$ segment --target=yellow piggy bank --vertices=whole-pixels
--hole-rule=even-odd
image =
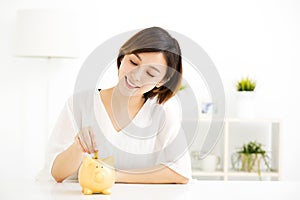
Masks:
[[[85,156],[83,162],[80,167],[78,173],[78,181],[82,188],[82,193],[85,194],[91,194],[95,193],[110,194],[111,192],[111,187],[114,185],[115,181],[115,171],[113,168],[113,159],[114,158],[110,157],[103,159],[94,159],[88,156]]]

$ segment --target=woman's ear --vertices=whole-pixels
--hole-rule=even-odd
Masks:
[[[123,56],[119,58],[119,66],[117,66],[118,72],[118,77],[119,75],[119,70],[123,60],[124,56]]]
[[[157,89],[158,88],[162,86],[168,81],[169,81],[169,77],[168,79],[165,79],[156,84]]]
[[[119,59],[120,63],[123,61],[124,56],[120,57],[120,61]]]
[[[159,82],[158,85],[157,83],[155,87],[158,88],[162,86],[165,82]]]

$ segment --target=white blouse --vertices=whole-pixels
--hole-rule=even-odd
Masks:
[[[47,147],[45,167],[39,178],[53,179],[51,175],[51,168],[57,155],[68,148],[74,142],[74,138],[81,128],[88,126],[92,127],[96,135],[96,140],[98,145],[99,157],[113,156],[115,161],[114,168],[121,170],[125,170],[146,168],[161,164],[165,165],[186,178],[191,179],[191,163],[185,136],[181,128],[181,110],[176,98],[172,98],[163,104],[156,104],[156,98],[148,99],[132,121],[124,128],[118,132],[115,130],[101,99],[98,91],[86,91],[79,94],[71,96],[67,101],[58,119],[54,128]],[[77,173],[68,179],[77,179]]]

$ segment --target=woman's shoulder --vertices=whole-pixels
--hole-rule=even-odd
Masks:
[[[172,110],[176,112],[181,112],[181,105],[177,97],[175,96],[171,98],[168,101],[163,104],[162,104],[164,108],[164,109],[168,110]]]
[[[153,109],[158,108],[159,108],[163,109],[165,114],[166,114],[168,118],[171,117],[171,118],[179,116],[177,117],[181,118],[181,112],[182,114],[181,107],[180,102],[179,102],[177,97],[175,96],[171,98],[166,102],[162,104],[158,104],[156,100],[156,98],[150,99],[150,101],[149,103]]]
[[[68,106],[73,108],[74,107],[81,107],[89,105],[94,101],[94,96],[96,93],[97,92],[98,94],[98,91],[92,90],[82,90],[84,91],[75,92],[69,95],[66,102]]]

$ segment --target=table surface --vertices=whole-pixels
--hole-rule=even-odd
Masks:
[[[55,200],[59,199],[66,200],[70,199],[75,200],[95,199],[100,200],[128,200],[145,200],[149,199],[154,200],[158,200],[162,199],[166,200],[197,199],[241,199],[247,199],[251,200],[258,199],[264,199],[268,200],[279,199],[291,199],[300,200],[300,182],[292,182],[276,181],[272,182],[258,181],[192,181],[191,183],[182,185],[178,184],[115,184],[112,188],[112,194],[110,195],[97,194],[91,195],[82,195],[79,183],[75,182],[65,182],[61,183],[49,182],[23,181],[10,181],[4,182],[2,181],[0,189],[0,200],[12,199],[16,199],[20,200],[25,199],[41,199],[39,200],[48,199]]]

